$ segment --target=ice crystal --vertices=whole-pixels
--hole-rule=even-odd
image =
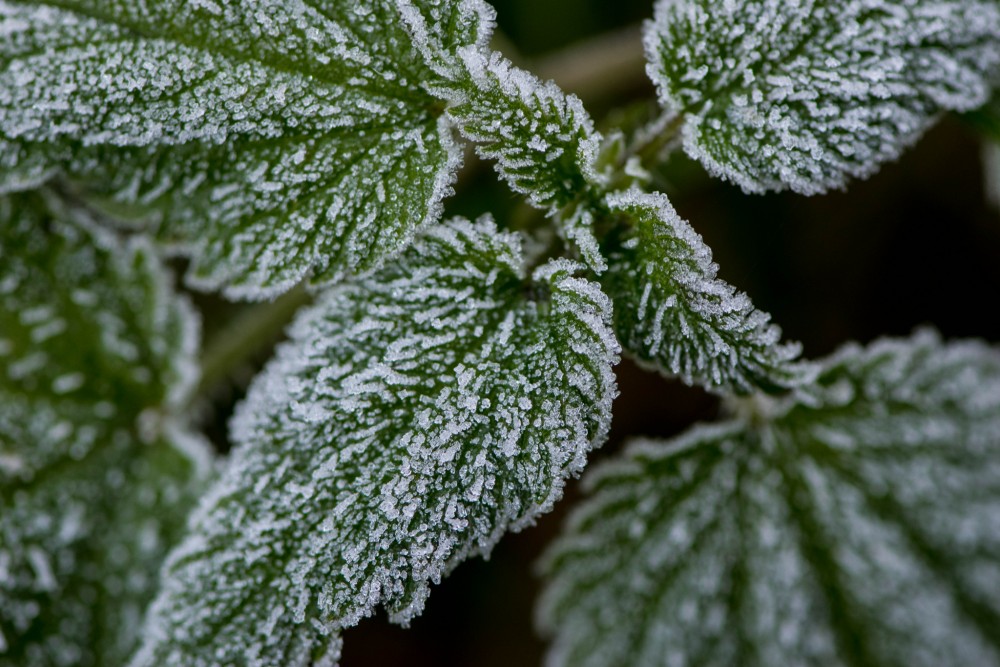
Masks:
[[[663,373],[676,375],[689,384],[697,384],[710,389],[743,392],[758,387],[770,390],[794,386],[810,379],[813,371],[808,364],[794,363],[800,351],[798,344],[780,344],[781,332],[768,315],[756,309],[748,297],[717,277],[710,249],[688,223],[680,218],[664,195],[627,192],[608,197],[610,212],[628,218],[616,237],[605,241],[609,267],[601,280],[615,303],[614,325],[625,350]]]
[[[226,287],[232,296],[263,299],[307,277],[322,283],[375,266],[405,245],[418,227],[437,218],[460,158],[440,102],[428,90],[448,62],[457,67],[459,50],[487,39],[493,15],[476,1],[380,0],[365,3],[261,0],[225,2],[131,1],[12,2],[0,1],[0,144],[4,149],[0,185],[8,190],[37,182],[59,169],[97,194],[141,212],[155,210],[162,217],[160,235],[194,254],[191,282],[206,288]],[[432,37],[436,60],[426,64],[422,55]],[[416,44],[410,31],[423,27]]]
[[[853,345],[826,361],[818,383],[785,399],[748,398],[733,422],[697,428],[671,442],[638,441],[622,459],[594,471],[587,481],[593,495],[571,518],[566,533],[547,556],[546,567],[552,578],[540,604],[540,624],[556,639],[547,663],[552,667],[744,665],[901,665],[929,667],[1000,664],[1000,411],[1000,351],[978,342],[946,344],[925,331],[908,340],[882,340],[865,349]]]
[[[197,325],[187,305],[171,293],[169,279],[146,242],[122,242],[98,230],[83,214],[65,211],[57,201],[32,194],[0,198],[0,665],[120,666],[134,647],[141,615],[155,588],[157,573],[167,548],[179,535],[199,474],[205,471],[205,451],[174,414],[193,382]]]
[[[650,71],[665,107],[685,116],[684,143],[687,152],[713,172],[753,192],[788,188],[808,195],[844,185],[849,177],[866,177],[915,141],[944,111],[972,109],[985,103],[1000,73],[1000,5],[994,0],[852,0],[838,3],[816,0],[658,0],[655,21],[648,23],[645,40]]]
[[[496,161],[497,170],[515,191],[527,195],[534,205],[550,211],[558,210],[584,197],[600,180],[594,167],[600,142],[590,117],[577,97],[565,94],[553,82],[543,82],[533,75],[514,66],[500,54],[479,48],[467,48],[460,51],[467,75],[451,90],[442,94],[451,96],[453,104],[448,113],[454,118],[465,136],[478,143],[477,150],[482,157]]]
[[[324,654],[338,629],[352,624],[382,603],[396,621],[405,622],[421,610],[430,585],[467,557],[488,552],[503,533],[529,524],[560,496],[565,479],[581,470],[588,451],[606,438],[615,386],[611,365],[617,361],[617,344],[610,329],[610,303],[595,284],[573,276],[576,266],[562,259],[542,266],[526,280],[517,237],[498,232],[489,220],[472,225],[460,219],[432,229],[394,262],[368,278],[333,289],[297,319],[275,359],[255,382],[234,419],[232,433],[236,445],[231,463],[198,512],[190,536],[170,558],[163,590],[152,607],[145,644],[133,666],[242,664],[284,666]]]

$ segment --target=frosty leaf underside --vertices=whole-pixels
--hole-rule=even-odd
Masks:
[[[818,384],[776,403],[758,403],[745,419],[696,429],[672,442],[637,441],[622,460],[604,466],[588,479],[593,495],[576,513],[546,560],[551,580],[540,607],[541,625],[556,638],[548,664],[582,666],[643,665],[864,665],[921,666],[1000,665],[1000,482],[1000,352],[979,343],[942,344],[935,335],[924,333],[907,340],[880,341],[865,349],[849,347],[826,362]]]
[[[845,3],[822,0],[751,0],[721,3],[714,0],[659,0],[655,20],[647,25],[645,40],[650,73],[665,109],[685,116],[684,147],[710,171],[752,192],[789,189],[809,195],[844,186],[849,177],[867,177],[913,142],[945,111],[966,111],[982,105],[1000,80],[1000,6],[994,0],[853,0]]]
[[[72,666],[121,665],[135,646],[138,621],[156,586],[156,575],[167,548],[178,538],[201,471],[201,444],[170,415],[192,384],[197,327],[187,306],[171,294],[168,279],[146,243],[123,244],[92,227],[93,223],[36,194],[0,198],[0,664]]]
[[[421,21],[435,28],[438,69],[455,59],[458,47],[479,44],[488,37],[492,15],[478,2],[392,2],[340,3],[251,1],[190,3],[160,0],[143,3],[70,1],[60,2],[0,2],[0,26],[5,36],[0,48],[0,147],[4,147],[2,189],[22,188],[60,169],[95,194],[141,210],[156,209],[162,217],[159,233],[168,241],[198,250],[190,277],[203,288],[228,287],[231,296],[260,297],[280,292],[307,276],[326,283],[345,273],[368,270],[403,247],[417,228],[438,216],[459,158],[443,117],[443,104],[426,90],[438,77],[416,50],[405,22]]]
[[[153,606],[145,645],[134,665],[287,664],[323,654],[338,628],[350,625],[382,603],[396,620],[406,621],[421,610],[430,584],[470,555],[488,552],[505,531],[527,525],[559,497],[566,478],[582,469],[588,450],[604,442],[616,389],[611,367],[617,360],[617,345],[610,330],[610,303],[595,285],[572,275],[577,266],[561,260],[542,266],[526,281],[516,236],[497,232],[492,223],[453,221],[429,231],[396,261],[369,278],[328,292],[293,324],[291,338],[252,387],[232,426],[236,448],[229,469],[200,509],[191,535],[172,556],[164,589]]]

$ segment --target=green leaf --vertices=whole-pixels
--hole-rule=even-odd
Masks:
[[[497,170],[516,192],[528,195],[530,201],[538,207],[554,212],[584,198],[602,182],[595,169],[600,140],[590,117],[577,97],[563,93],[553,82],[543,82],[530,73],[515,67],[498,53],[469,48],[460,51],[466,73],[458,84],[441,93],[451,97],[453,104],[447,112],[457,123],[464,136],[478,143],[477,151],[483,158],[495,160]]]
[[[592,497],[572,516],[566,533],[546,557],[551,580],[540,604],[540,623],[555,640],[548,665],[583,667],[689,665],[777,665],[935,667],[1000,664],[1000,351],[977,342],[944,344],[927,331],[906,340],[882,340],[865,349],[851,345],[826,362],[818,383],[785,400],[749,399],[735,421],[696,428],[672,442],[635,442],[624,457],[588,477]]]
[[[966,111],[983,105],[1000,79],[1000,5],[994,0],[851,0],[844,2],[753,0],[720,3],[715,0],[658,0],[655,20],[647,25],[645,41],[650,73],[664,107],[685,117],[683,135],[685,150],[712,172],[751,192],[790,189],[807,195],[845,186],[849,177],[867,177],[916,141],[945,110]]]
[[[609,263],[601,282],[615,303],[614,326],[625,350],[641,362],[667,375],[676,375],[686,383],[700,385],[710,390],[745,392],[759,387],[771,392],[810,381],[814,370],[809,365],[795,362],[800,352],[799,344],[780,344],[781,329],[770,323],[770,316],[756,309],[747,296],[720,279],[709,248],[687,222],[680,218],[664,195],[626,192],[611,195],[607,200],[611,214],[623,218],[602,244]]]
[[[169,278],[146,242],[119,242],[78,211],[67,210],[57,201],[33,193],[0,198],[0,665],[122,665],[136,642],[140,617],[156,586],[156,576],[168,546],[177,540],[205,465],[206,451],[174,415],[194,381],[197,322],[187,304],[172,294]]]
[[[145,630],[146,642],[133,666],[248,664],[283,666],[322,656],[329,640],[382,603],[396,621],[406,622],[420,611],[433,583],[469,556],[487,553],[504,533],[528,525],[561,495],[565,479],[581,470],[590,449],[603,443],[609,425],[618,347],[610,330],[610,304],[596,285],[571,275],[577,266],[562,260],[542,266],[526,281],[517,236],[498,233],[492,222],[455,221],[432,229],[394,262],[372,277],[331,290],[299,317],[276,358],[252,386],[233,423],[234,454],[227,471],[202,506],[189,537],[168,561],[166,581]]]
[[[231,296],[266,299],[307,277],[322,284],[376,266],[407,244],[417,228],[437,218],[460,159],[441,102],[428,89],[440,77],[425,63],[406,26],[417,18],[434,27],[438,51],[434,67],[456,59],[458,49],[487,39],[493,14],[475,0],[363,3],[262,0],[185,2],[161,0],[142,3],[50,0],[41,2],[5,2],[0,8],[0,140],[9,146],[0,186],[8,191],[60,169],[95,194],[138,209],[158,211],[160,235],[194,256],[191,283],[208,290],[225,286]]]

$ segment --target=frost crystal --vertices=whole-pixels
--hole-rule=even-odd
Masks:
[[[157,573],[168,546],[178,538],[206,457],[202,444],[172,416],[194,381],[197,325],[187,305],[170,292],[170,280],[146,243],[124,243],[94,227],[93,222],[35,194],[0,197],[0,665],[120,666],[134,647],[141,615],[155,588]]]
[[[565,94],[552,82],[542,82],[533,75],[515,67],[498,53],[490,53],[482,49],[467,48],[460,51],[467,74],[453,90],[441,94],[452,96],[454,105],[448,112],[458,123],[464,135],[479,144],[478,151],[482,157],[497,160],[497,171],[517,192],[528,195],[532,203],[553,212],[581,198],[599,181],[595,167],[600,139],[588,114],[577,97]]]
[[[866,177],[919,138],[944,110],[970,110],[985,103],[1000,77],[1000,5],[994,0],[852,0],[841,2],[810,0],[659,0],[655,20],[647,25],[645,40],[650,72],[665,107],[685,116],[684,143],[687,152],[710,170],[752,192],[787,189],[809,194],[844,186],[849,177]]]
[[[611,195],[607,201],[612,214],[628,216],[628,223],[616,237],[605,242],[609,267],[601,281],[615,303],[614,326],[625,350],[664,373],[677,375],[687,384],[698,384],[710,389],[743,392],[758,387],[770,390],[795,386],[811,379],[812,367],[794,362],[800,351],[798,344],[780,345],[781,332],[768,315],[754,308],[749,298],[718,278],[709,248],[687,222],[680,218],[664,195],[629,192]]]
[[[595,471],[587,480],[593,495],[570,519],[567,531],[546,558],[551,580],[540,604],[540,623],[555,639],[548,665],[582,667],[690,665],[903,665],[919,667],[1000,666],[1000,351],[975,342],[944,345],[934,334],[922,333],[908,340],[883,340],[863,349],[852,345],[825,363],[818,383],[785,400],[751,399],[742,407],[743,417],[719,426],[699,427],[672,442],[635,442],[624,458]]]
[[[543,266],[526,282],[517,237],[497,231],[492,223],[455,221],[430,230],[396,261],[371,277],[330,290],[291,327],[290,340],[254,384],[234,419],[232,433],[236,446],[230,465],[195,517],[191,535],[171,556],[164,585],[144,632],[147,640],[133,666],[194,667],[221,664],[283,666],[323,654],[335,633],[383,604],[395,620],[405,622],[421,611],[429,587],[463,559],[488,552],[503,533],[529,524],[560,496],[565,479],[581,470],[588,451],[605,440],[615,388],[612,370],[619,349],[610,329],[610,303],[595,284],[573,276],[576,266],[562,259]]]
[[[305,277],[327,283],[346,273],[368,270],[405,245],[418,227],[437,218],[460,158],[440,102],[428,91],[446,62],[457,68],[459,49],[486,40],[493,16],[479,2],[430,0],[343,2],[244,0],[229,2],[132,1],[0,2],[0,188],[9,191],[39,181],[58,168],[84,184],[91,195],[113,202],[117,211],[159,212],[161,237],[194,254],[191,282],[206,288],[228,287],[229,295],[259,299],[282,291]],[[437,60],[424,64],[430,34]],[[423,25],[418,44],[409,31]]]

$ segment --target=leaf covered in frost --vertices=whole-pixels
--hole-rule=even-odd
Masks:
[[[437,218],[460,158],[440,102],[427,89],[437,76],[414,45],[407,26],[418,18],[435,30],[438,62],[456,60],[458,48],[485,41],[492,26],[492,12],[475,0],[332,2],[271,0],[111,2],[88,0],[17,2],[1,0],[0,15],[0,146],[4,147],[0,188],[11,190],[61,170],[95,194],[136,210],[159,212],[161,237],[194,253],[191,282],[206,288],[228,287],[229,295],[257,298],[275,294],[308,277],[320,283],[372,268],[405,245],[419,226]]]
[[[770,322],[770,316],[756,309],[748,297],[717,277],[718,266],[712,262],[711,250],[688,223],[680,218],[664,195],[628,192],[609,195],[607,204],[612,214],[626,219],[603,241],[609,267],[601,281],[614,302],[614,326],[625,350],[655,369],[709,389],[744,392],[759,387],[771,391],[793,386],[809,380],[812,370],[808,365],[795,362],[801,348],[796,344],[780,344],[781,329]]]
[[[554,211],[574,203],[600,182],[595,167],[600,140],[590,117],[577,97],[565,94],[554,82],[543,82],[533,75],[514,66],[498,53],[490,53],[483,49],[466,48],[460,51],[466,73],[456,86],[443,94],[451,97],[454,104],[448,111],[466,137],[478,143],[477,151],[484,158],[496,160],[497,170],[515,191],[527,195],[534,205]]]
[[[382,603],[394,619],[405,622],[421,610],[430,586],[466,557],[487,552],[506,531],[528,525],[560,496],[565,479],[581,470],[588,451],[606,438],[615,386],[611,365],[617,361],[617,344],[610,330],[610,304],[596,285],[571,275],[577,266],[562,260],[542,266],[526,280],[517,236],[499,233],[491,222],[455,221],[432,229],[394,262],[368,278],[330,290],[291,327],[291,338],[252,387],[233,422],[234,454],[229,467],[197,513],[190,537],[171,555],[162,592],[153,606],[136,666],[247,664],[280,666],[323,654],[328,640]]]
[[[809,0],[658,0],[655,20],[647,25],[645,41],[650,73],[665,108],[685,116],[684,143],[687,152],[712,172],[753,193],[787,188],[807,195],[843,186],[849,177],[866,177],[919,138],[944,110],[970,110],[986,102],[1000,70],[1000,5],[994,0],[851,0],[844,2]]]
[[[169,278],[146,243],[123,243],[94,227],[92,222],[35,193],[0,198],[0,664],[70,666],[121,665],[134,647],[141,615],[155,588],[156,577],[167,547],[178,538],[205,460],[201,444],[171,415],[194,380],[197,324],[187,305],[171,293]]]
[[[1000,351],[977,342],[944,345],[934,334],[923,333],[907,340],[883,340],[863,349],[852,345],[826,362],[818,383],[779,403],[758,397],[742,418],[716,426],[699,427],[671,442],[635,442],[623,459],[604,466],[587,479],[593,495],[570,520],[567,532],[546,557],[551,580],[540,604],[540,623],[555,639],[548,665],[582,667],[696,665],[772,665],[951,667],[1000,665],[1000,386]]]

